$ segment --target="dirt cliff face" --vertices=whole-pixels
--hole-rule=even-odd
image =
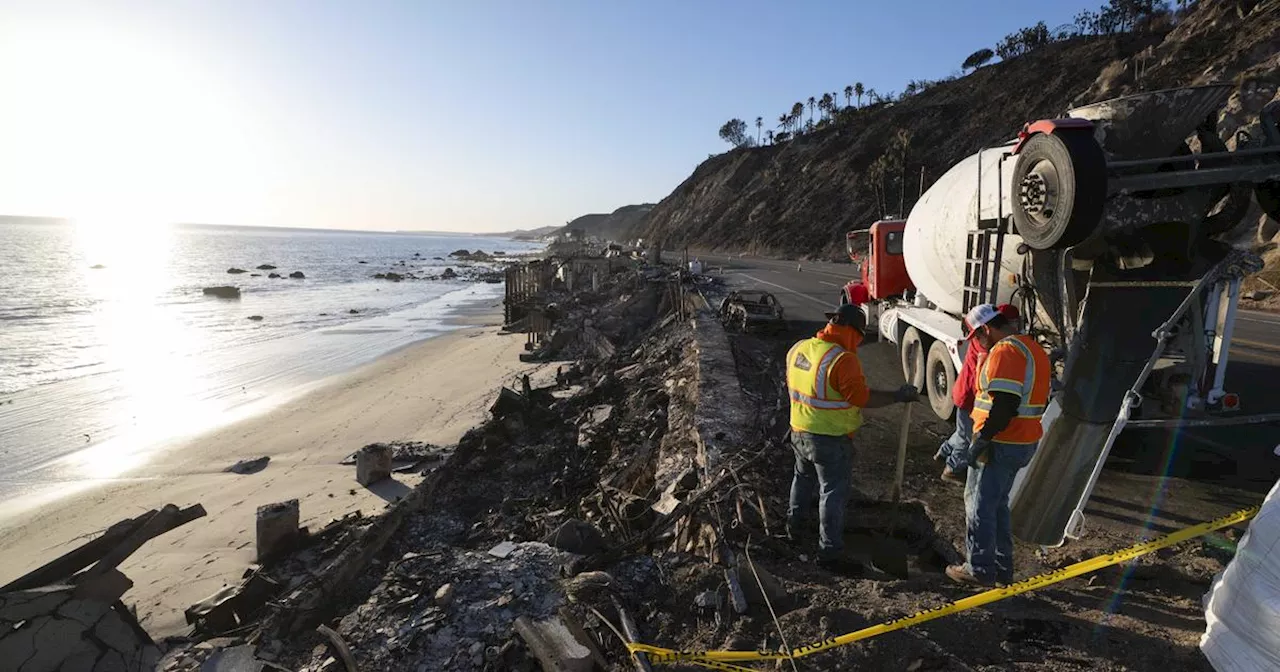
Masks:
[[[980,69],[960,79],[945,82],[891,104],[880,104],[849,112],[840,123],[779,145],[735,150],[708,159],[649,214],[644,237],[665,240],[668,245],[802,257],[842,258],[845,231],[864,227],[882,215],[909,210],[919,192],[922,168],[924,188],[964,157],[1012,137],[1026,121],[1062,115],[1070,106],[1140,91],[1214,82],[1236,82],[1237,90],[1223,114],[1223,137],[1255,121],[1261,105],[1275,97],[1280,73],[1280,0],[1201,2],[1171,30],[1159,33],[1077,38],[1048,45],[1029,54]],[[883,199],[876,196],[867,175],[871,166],[902,128],[912,134],[902,175],[895,175]]]

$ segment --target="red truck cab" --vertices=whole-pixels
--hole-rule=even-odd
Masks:
[[[851,260],[861,265],[860,279],[850,281],[845,287],[842,296],[844,302],[859,304],[872,299],[879,300],[901,295],[905,292],[914,288],[906,269],[903,253],[903,239],[906,220],[879,220],[864,231],[849,231],[846,237],[847,247]]]

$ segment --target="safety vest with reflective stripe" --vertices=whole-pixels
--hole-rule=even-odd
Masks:
[[[1049,400],[1050,390],[1051,365],[1043,349],[1032,337],[1025,335],[1012,335],[1001,340],[992,347],[980,369],[977,382],[977,392],[972,413],[975,435],[980,431],[992,407],[992,392],[1004,392],[1019,396],[1020,400],[1017,415],[1008,426],[994,437],[994,441],[1016,444],[1030,444],[1038,442],[1043,433],[1041,419]]]
[[[837,436],[850,435],[862,425],[861,410],[847,401],[830,385],[829,372],[840,357],[850,354],[838,345],[815,337],[797,343],[787,354],[787,380],[790,397],[790,424],[794,430],[824,435]]]

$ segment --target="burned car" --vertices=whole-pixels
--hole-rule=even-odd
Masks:
[[[782,307],[774,295],[769,292],[761,290],[734,290],[723,299],[718,314],[726,329],[746,332],[750,331],[755,332],[780,331],[785,330],[786,324]]]

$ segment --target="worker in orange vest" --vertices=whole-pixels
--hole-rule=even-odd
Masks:
[[[1045,351],[1032,337],[1015,333],[1009,320],[990,303],[973,307],[964,320],[970,337],[989,352],[979,371],[973,412],[974,438],[967,450],[953,452],[943,473],[945,478],[954,474],[953,464],[968,464],[964,498],[966,514],[966,563],[946,568],[946,576],[959,583],[988,586],[997,583],[1008,584],[1013,581],[1013,538],[1010,519],[1009,495],[1017,472],[1030,462],[1043,432],[1040,421],[1049,400],[1052,369]]]
[[[974,406],[978,368],[985,359],[987,350],[978,343],[976,339],[969,339],[961,371],[956,379],[951,392],[953,402],[956,408],[955,419],[955,430],[941,445],[933,459],[944,464],[953,452],[967,448],[973,440],[973,424],[971,413]],[[997,306],[996,310],[1008,320],[1014,333],[1020,333],[1020,313],[1014,305],[1005,303]],[[965,484],[963,474],[967,467],[964,463],[952,464],[952,472],[945,472],[944,480],[961,485]]]

